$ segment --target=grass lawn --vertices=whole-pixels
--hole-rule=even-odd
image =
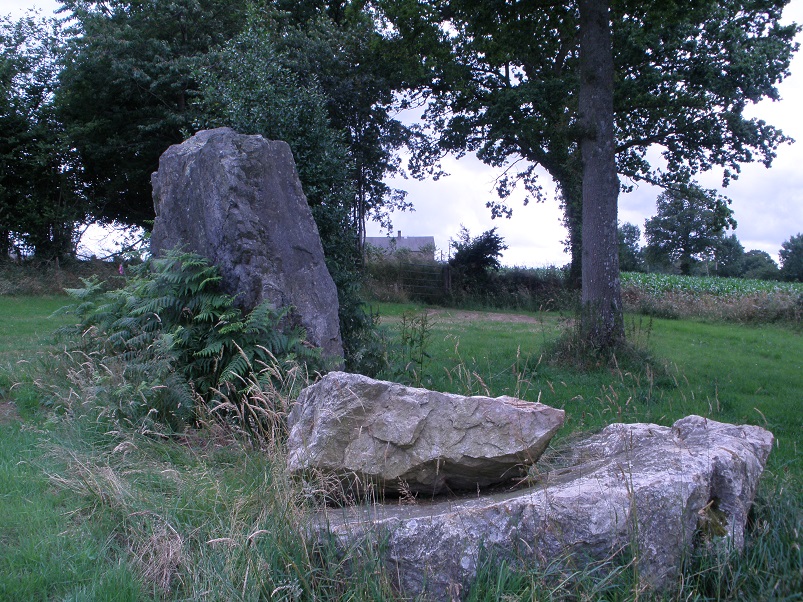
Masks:
[[[766,325],[761,326],[628,317],[626,321],[630,337],[646,347],[664,368],[651,376],[608,368],[583,373],[552,365],[543,354],[546,345],[557,338],[569,320],[555,312],[529,315],[429,309],[426,326],[428,332],[423,370],[413,378],[422,385],[445,391],[516,395],[566,409],[568,429],[594,429],[616,421],[647,421],[667,425],[686,415],[697,414],[726,422],[756,424],[770,429],[776,436],[778,446],[771,457],[773,465],[792,464],[794,474],[803,475],[797,448],[803,449],[803,412],[798,411],[803,383],[803,335],[784,326]],[[380,323],[399,329],[403,316],[421,316],[424,308],[415,305],[379,304],[373,308],[380,316]]]
[[[213,427],[167,439],[112,427],[95,415],[36,408],[33,385],[14,386],[35,372],[19,369],[18,359],[31,359],[42,348],[42,338],[67,319],[47,317],[64,304],[65,298],[0,298],[0,405],[22,405],[26,411],[0,413],[0,600],[297,600],[385,600],[393,596],[386,579],[368,557],[361,557],[361,572],[348,576],[339,560],[307,546],[299,535],[305,501],[302,492],[284,479],[282,449],[257,449]],[[571,318],[554,313],[527,314],[468,312],[395,304],[374,305],[395,346],[390,373],[403,380],[444,391],[516,395],[566,409],[565,432],[593,430],[615,421],[668,423],[694,412],[720,421],[766,425],[778,439],[762,483],[751,539],[744,557],[714,570],[691,570],[682,600],[803,599],[801,540],[803,533],[803,467],[797,453],[803,431],[799,405],[803,382],[803,339],[800,332],[777,326],[748,326],[628,317],[630,337],[647,345],[663,368],[650,372],[604,368],[582,373],[551,364],[543,351],[571,324]],[[476,600],[528,599],[528,578],[492,587]],[[645,600],[636,586],[613,584],[610,596],[553,598],[557,599]]]
[[[67,322],[66,316],[51,316],[55,312],[66,305],[70,300],[64,296],[50,296],[44,297],[26,296],[14,297],[0,297],[0,366],[14,360],[29,357],[42,347],[43,339],[50,337],[55,329]]]

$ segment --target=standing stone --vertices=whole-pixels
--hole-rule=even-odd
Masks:
[[[497,398],[442,393],[340,372],[331,372],[317,383],[302,391],[289,417],[288,468],[293,474],[307,472],[336,477],[351,490],[371,489],[392,493],[408,492],[429,493],[477,489],[525,478],[530,465],[536,461],[564,421],[564,410],[505,396]]]
[[[325,356],[343,357],[339,325],[337,290],[325,264],[320,237],[298,177],[290,148],[286,142],[266,140],[259,135],[241,135],[228,128],[200,131],[182,144],[171,146],[160,158],[159,169],[151,176],[156,217],[151,240],[151,251],[154,255],[177,246],[204,256],[221,270],[223,290],[236,297],[238,306],[247,312],[266,299],[277,308],[293,306],[293,318],[306,329],[309,341],[322,348]]]

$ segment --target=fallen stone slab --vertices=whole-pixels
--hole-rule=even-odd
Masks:
[[[381,493],[439,493],[443,491],[477,490],[485,487],[526,477],[529,466],[537,460],[564,421],[564,412],[539,403],[532,403],[509,397],[492,398],[441,393],[341,372],[332,372],[315,384],[302,391],[289,417],[288,469],[295,474],[314,473],[335,476],[347,490],[361,492],[372,490]]]
[[[306,329],[308,340],[329,357],[340,358],[343,354],[339,325],[337,289],[326,265],[318,230],[300,183],[292,153],[287,142],[267,140],[258,135],[241,135],[228,127],[199,132],[181,144],[171,146],[160,158],[158,171],[152,175],[155,218],[151,241],[151,252],[156,255],[165,250],[179,247],[206,257],[220,269],[223,290],[234,297],[237,305],[247,312],[266,300],[277,308],[292,307],[292,318]]]
[[[572,448],[564,467],[539,475],[535,484],[525,490],[413,505],[369,505],[322,511],[311,530],[317,538],[333,542],[345,555],[372,546],[404,595],[434,600],[460,599],[466,595],[481,563],[490,556],[519,567],[547,566],[556,562],[568,568],[618,557],[635,559],[643,586],[659,590],[674,582],[683,558],[704,541],[713,539],[742,549],[747,515],[773,442],[773,435],[760,427],[723,424],[692,415],[676,422],[671,428],[648,424],[614,424]]]

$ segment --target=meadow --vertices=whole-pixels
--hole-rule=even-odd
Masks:
[[[102,378],[75,371],[56,393],[52,377],[64,352],[46,336],[70,318],[49,316],[67,300],[63,297],[4,297],[0,297],[0,487],[3,511],[0,515],[0,600],[399,600],[369,549],[343,559],[324,545],[310,545],[300,534],[314,504],[308,493],[284,474],[282,440],[257,440],[210,418],[195,429],[173,434],[125,424],[103,409]],[[690,557],[676,589],[657,597],[641,589],[631,570],[589,574],[538,569],[516,572],[505,566],[486,566],[470,594],[470,600],[670,600],[803,599],[803,508],[802,415],[799,409],[803,380],[803,336],[794,322],[753,324],[629,315],[625,324],[638,353],[581,369],[554,360],[555,340],[574,327],[573,315],[554,312],[469,311],[404,303],[377,303],[372,306],[388,344],[385,378],[457,393],[510,394],[566,409],[568,421],[552,447],[570,445],[572,437],[617,421],[668,424],[685,415],[698,414],[726,422],[758,424],[771,430],[776,438],[750,522],[745,554]],[[298,382],[287,382],[266,393],[289,404]],[[309,378],[297,368],[286,375],[288,381]]]

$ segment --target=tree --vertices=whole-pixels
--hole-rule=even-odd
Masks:
[[[497,271],[501,268],[500,259],[503,251],[508,248],[501,236],[496,232],[496,228],[488,230],[476,237],[472,237],[466,227],[462,226],[457,240],[451,241],[451,247],[455,251],[449,262],[449,266],[455,270],[457,278],[455,280],[459,281],[464,289],[469,292],[484,292],[488,289],[490,272]]]
[[[779,255],[781,262],[781,274],[784,280],[791,281],[803,281],[803,233],[798,233],[783,243]]]
[[[146,227],[154,217],[150,176],[158,167],[158,159],[169,146],[181,142],[193,131],[198,115],[191,100],[197,92],[197,83],[193,75],[208,51],[236,35],[244,25],[245,5],[221,0],[155,0],[147,2],[124,0],[62,0],[72,27],[72,36],[59,94],[69,135],[80,156],[84,188],[93,204],[93,214],[99,219]]]
[[[729,200],[713,191],[704,189],[695,184],[680,189],[667,190],[660,194],[657,201],[657,215],[645,222],[645,234],[647,241],[646,253],[653,261],[657,259],[672,262],[678,262],[681,274],[688,275],[694,262],[711,257],[720,243],[724,231],[737,225],[729,205]]]
[[[7,256],[13,242],[23,251],[44,259],[71,257],[74,253],[76,225],[86,217],[86,201],[75,181],[79,172],[77,158],[67,137],[55,95],[64,53],[64,35],[58,20],[37,17],[33,12],[17,21],[0,19],[0,132],[0,245],[0,256]]]
[[[480,275],[492,270],[497,272],[501,267],[500,259],[503,251],[508,248],[503,239],[497,232],[495,228],[486,231],[477,237],[472,238],[469,231],[463,225],[457,240],[451,241],[451,246],[456,253],[449,260],[450,265],[464,270],[467,274]]]
[[[533,166],[541,165],[558,185],[569,234],[573,275],[580,275],[583,212],[582,207],[579,99],[580,77],[579,30],[581,11],[577,2],[488,2],[484,0],[388,0],[379,3],[394,25],[394,35],[407,40],[414,52],[426,58],[424,69],[429,75],[429,104],[426,116],[444,151],[475,152],[487,164],[507,167],[498,187],[501,200],[488,202],[493,216],[510,215],[505,199],[519,182],[535,200],[543,199],[543,190]],[[765,98],[779,98],[775,85],[787,75],[798,26],[782,26],[779,21],[786,0],[715,0],[642,2],[615,0],[611,15],[615,80],[614,111],[617,168],[625,189],[638,180],[672,188],[688,185],[692,175],[718,166],[724,168],[723,185],[737,176],[742,163],[759,160],[769,167],[778,146],[789,139],[762,120],[745,117],[744,107]],[[647,150],[660,146],[666,167],[652,166]]]
[[[773,280],[780,279],[781,274],[776,263],[767,252],[759,250],[750,250],[745,253],[741,263],[741,277],[748,279]]]
[[[742,275],[744,271],[744,260],[745,252],[743,247],[734,233],[727,237],[722,236],[714,248],[714,257],[716,274],[725,277],[738,277]]]
[[[291,60],[279,52],[266,32],[254,22],[249,22],[244,31],[206,59],[206,65],[197,74],[203,101],[201,126],[206,127],[229,126],[243,134],[258,134],[270,139],[285,140],[292,149],[303,187],[317,224],[327,258],[332,262],[346,264],[353,261],[356,248],[343,233],[353,232],[352,213],[354,196],[350,179],[348,149],[342,134],[329,123],[326,106],[327,98],[314,79],[305,82],[285,65]]]
[[[619,262],[621,270],[631,272],[638,271],[642,271],[643,267],[642,252],[641,254],[640,243],[641,231],[639,227],[633,224],[627,222],[620,225],[618,229],[619,253]]]
[[[614,68],[610,22],[610,0],[579,0],[580,26],[580,70],[579,103],[580,152],[582,161],[582,212],[584,216],[582,230],[582,319],[581,326],[584,340],[594,347],[604,349],[615,348],[624,338],[623,313],[619,275],[617,221],[619,182],[616,166],[614,123]]]
[[[403,124],[395,115],[410,102],[409,95],[397,94],[416,63],[416,59],[396,53],[393,41],[382,36],[372,15],[362,2],[327,2],[312,0],[299,6],[278,1],[274,9],[260,11],[258,26],[284,58],[284,64],[304,82],[314,81],[325,96],[330,125],[342,133],[348,152],[348,164],[355,197],[353,207],[354,234],[360,250],[364,241],[366,221],[372,218],[391,231],[390,212],[411,209],[404,190],[391,189],[385,182],[386,177],[405,173],[398,153],[404,146],[420,148],[422,140],[414,128]]]
[[[403,191],[389,189],[383,178],[400,171],[399,149],[406,144],[416,144],[421,139],[394,117],[402,97],[395,95],[407,66],[416,62],[392,50],[392,42],[380,35],[370,7],[361,1],[267,0],[253,4],[233,4],[217,0],[92,1],[64,0],[76,24],[68,67],[64,74],[63,94],[71,133],[83,161],[86,185],[95,203],[95,211],[101,218],[146,226],[153,214],[149,180],[163,151],[219,116],[203,114],[217,99],[204,100],[197,75],[215,52],[247,28],[269,40],[284,69],[294,74],[305,87],[323,94],[330,127],[340,132],[348,152],[344,160],[352,186],[353,240],[357,247],[363,238],[366,219],[375,218],[389,226],[389,211],[410,208]],[[299,166],[305,158],[296,156]]]

